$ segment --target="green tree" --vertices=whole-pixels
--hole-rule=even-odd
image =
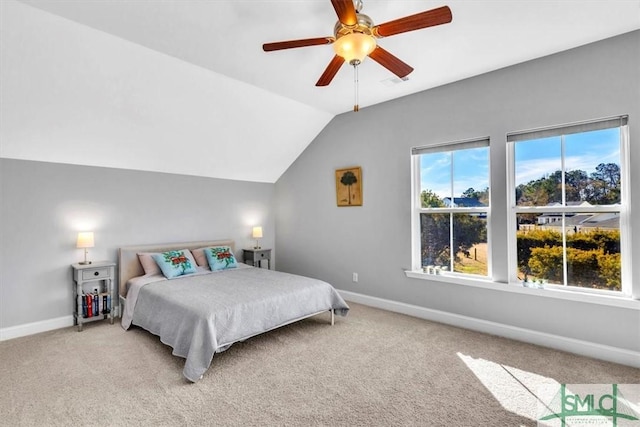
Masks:
[[[518,204],[524,206],[546,206],[552,199],[552,194],[549,193],[548,189],[543,184],[545,179],[541,179],[527,183],[519,185],[516,190]]]
[[[543,247],[537,247],[531,248],[531,255],[527,263],[530,274],[538,278],[545,279],[555,283],[563,283],[563,250],[562,246],[550,246],[546,245]]]
[[[581,170],[572,170],[565,173],[565,183],[566,201],[575,201],[586,200],[587,196],[587,189],[589,185],[589,178],[586,172]]]
[[[444,213],[429,214],[423,213],[420,215],[421,229],[421,258],[423,265],[450,265],[450,214]]]
[[[614,163],[602,163],[597,166],[595,171],[589,175],[585,171],[577,169],[565,172],[564,181],[566,200],[571,201],[586,201],[592,204],[614,204],[620,202],[620,167]],[[550,174],[524,184],[520,184],[516,189],[516,196],[517,204],[523,206],[544,206],[553,202],[560,202],[562,198],[562,172],[558,170]]]
[[[462,193],[461,197],[466,198],[477,198],[477,193],[473,187],[470,187]]]
[[[489,187],[485,187],[485,189],[476,192],[476,196],[479,201],[486,206],[489,206]]]
[[[620,253],[607,254],[601,253],[598,256],[599,275],[609,289],[620,291],[621,289],[621,257]]]
[[[444,204],[442,200],[436,193],[431,190],[422,190],[420,197],[421,203],[422,208],[435,207],[444,207]]]
[[[620,169],[618,165],[614,163],[601,163],[596,167],[596,171],[592,173],[590,177],[591,183],[591,187],[590,202],[594,204],[612,204],[620,202]]]
[[[451,262],[451,245],[453,244],[453,249],[454,256],[467,251],[477,243],[486,242],[486,220],[473,215],[465,214],[433,213],[421,213],[421,258],[424,265],[442,265],[449,266]],[[423,208],[431,207],[436,208],[445,206],[442,200],[436,193],[428,189],[421,191],[421,204]],[[454,235],[453,242],[451,240],[450,227],[453,222]],[[478,193],[471,188],[464,193],[474,195]]]
[[[531,274],[530,268],[528,262],[532,255],[532,248],[562,246],[562,236],[560,233],[550,230],[535,229],[525,233],[519,232],[517,235],[517,253],[518,265],[522,273]]]
[[[602,255],[602,250],[599,249],[586,251],[567,247],[567,281],[569,285],[584,287],[601,288],[605,285],[600,279],[598,261],[599,255]]]
[[[566,241],[567,247],[566,256],[568,279],[568,285],[594,288],[616,290],[621,290],[620,231],[616,230],[598,230],[598,231],[574,233],[566,235]],[[536,278],[546,279],[554,283],[563,283],[563,255],[562,234],[551,230],[532,230],[525,232],[517,232],[517,252],[519,272],[523,275],[532,276]]]
[[[530,275],[560,283],[564,283],[562,267],[563,262],[567,262],[567,284],[575,286],[620,290],[620,230],[599,230],[565,234],[567,253],[563,254],[563,234],[555,231],[528,229],[517,233],[517,251],[518,267],[521,275]],[[564,189],[567,201],[585,201],[592,204],[614,204],[620,202],[620,167],[614,163],[600,163],[591,174],[579,169],[567,171],[564,175]],[[517,204],[521,206],[544,206],[552,202],[558,202],[562,200],[563,173],[559,170],[552,173],[519,185],[516,189]],[[538,214],[518,214],[519,224],[536,224]]]
[[[356,183],[358,182],[357,178],[353,172],[351,171],[346,171],[342,176],[340,180],[340,182],[348,188],[348,204],[351,204],[351,186]]]
[[[456,256],[457,254],[467,252],[477,243],[486,242],[487,238],[486,231],[486,221],[474,215],[466,214],[453,214],[454,238],[454,245]]]

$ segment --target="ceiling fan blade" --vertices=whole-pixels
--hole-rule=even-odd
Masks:
[[[267,43],[263,44],[263,50],[266,52],[285,49],[304,47],[311,46],[329,44],[333,43],[336,39],[333,37],[322,37],[316,38],[285,41],[279,42]]]
[[[448,5],[438,8],[401,18],[378,25],[372,28],[373,33],[379,37],[386,37],[397,34],[416,30],[452,22],[452,14]]]
[[[316,86],[327,86],[332,80],[344,62],[343,58],[337,55],[335,55],[316,84]]]
[[[405,63],[395,56],[390,53],[379,46],[377,46],[369,55],[369,57],[396,75],[401,78],[405,77],[409,74],[414,70],[412,67]]]
[[[331,0],[333,6],[337,14],[339,21],[343,24],[348,26],[355,25],[357,21],[356,11],[354,5],[353,0]]]

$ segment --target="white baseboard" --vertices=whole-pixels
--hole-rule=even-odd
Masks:
[[[0,328],[0,341],[26,336],[57,329],[73,326],[74,324],[74,316],[70,315],[52,319],[29,323],[6,328]],[[119,312],[118,307],[114,307],[114,323],[119,316]]]
[[[71,315],[42,321],[41,321],[0,329],[0,341],[31,335],[52,330],[73,326],[74,322],[74,317]]]
[[[437,322],[521,341],[585,356],[640,368],[640,352],[575,339],[536,331],[475,318],[413,305],[342,290],[338,290],[344,299],[348,301]]]
[[[624,349],[522,328],[432,309],[342,290],[338,290],[345,300],[361,304],[428,320],[530,343],[595,358],[640,368],[640,352]],[[74,324],[72,315],[0,329],[0,341],[7,340],[71,326]],[[118,316],[117,307],[114,316]]]

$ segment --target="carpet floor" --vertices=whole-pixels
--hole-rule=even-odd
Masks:
[[[83,332],[68,328],[0,342],[0,426],[184,426],[189,425],[222,426],[536,426],[541,402],[547,402],[562,384],[640,384],[640,369],[593,359],[350,303],[352,309],[346,318],[337,317],[335,326],[330,326],[328,314],[301,321],[235,345],[215,357],[203,380],[192,384],[182,377],[184,359],[171,355],[171,348],[161,343],[157,337],[137,327],[125,332],[118,323],[96,322],[86,325]]]

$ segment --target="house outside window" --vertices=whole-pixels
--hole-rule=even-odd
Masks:
[[[412,148],[413,170],[413,218],[414,270],[420,269],[426,273],[437,275],[461,275],[486,278],[490,275],[490,259],[488,223],[490,213],[489,180],[489,138],[477,139],[423,147]]]
[[[550,288],[622,295],[631,295],[629,247],[628,131],[626,116],[530,131],[507,134],[509,170],[510,218],[510,280],[529,287]]]

